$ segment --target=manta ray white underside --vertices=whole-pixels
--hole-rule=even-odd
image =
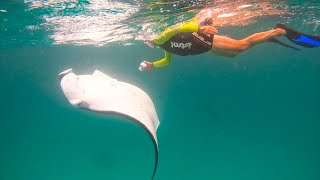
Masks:
[[[154,177],[157,168],[158,158],[158,145],[156,131],[160,123],[156,111],[155,107],[150,97],[144,91],[137,87],[128,83],[122,82],[115,79],[97,70],[96,69],[92,75],[76,75],[71,68],[59,74],[59,77],[61,81],[61,87],[65,96],[73,106],[95,112],[108,115],[115,114],[126,118],[136,123],[143,128],[144,128],[152,140],[154,145],[156,158],[154,170],[152,178]]]

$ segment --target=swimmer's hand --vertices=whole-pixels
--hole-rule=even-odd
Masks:
[[[147,69],[148,73],[149,72],[151,71],[153,67],[153,63],[148,61],[143,61],[140,65],[139,70],[142,71],[145,69]]]
[[[208,35],[212,35],[212,36],[216,34],[218,34],[218,30],[212,26],[203,26],[200,28],[200,32]]]

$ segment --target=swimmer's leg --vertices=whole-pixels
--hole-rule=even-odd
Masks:
[[[212,51],[213,53],[228,57],[233,57],[237,55],[242,52],[246,51],[247,50],[253,46],[262,43],[267,42],[271,39],[278,36],[284,35],[287,33],[283,30],[278,28],[272,30],[264,32],[257,33],[240,40],[237,40],[224,36],[215,35],[213,41]]]

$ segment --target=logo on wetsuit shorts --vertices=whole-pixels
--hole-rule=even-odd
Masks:
[[[171,42],[171,48],[176,48],[187,49],[185,48],[191,49],[192,43],[183,43]]]
[[[195,32],[193,32],[192,35],[194,36],[203,43],[204,43],[209,46],[212,46],[212,42],[205,40],[202,36]]]

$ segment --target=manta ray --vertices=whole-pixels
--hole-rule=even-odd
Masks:
[[[90,75],[76,75],[71,68],[59,73],[60,84],[63,92],[68,101],[75,107],[106,115],[117,115],[129,120],[137,124],[145,130],[153,142],[155,153],[155,163],[152,178],[153,179],[156,172],[158,161],[158,144],[156,132],[160,123],[156,111],[154,104],[149,95],[139,88],[129,83],[119,81],[97,70],[96,70]]]

